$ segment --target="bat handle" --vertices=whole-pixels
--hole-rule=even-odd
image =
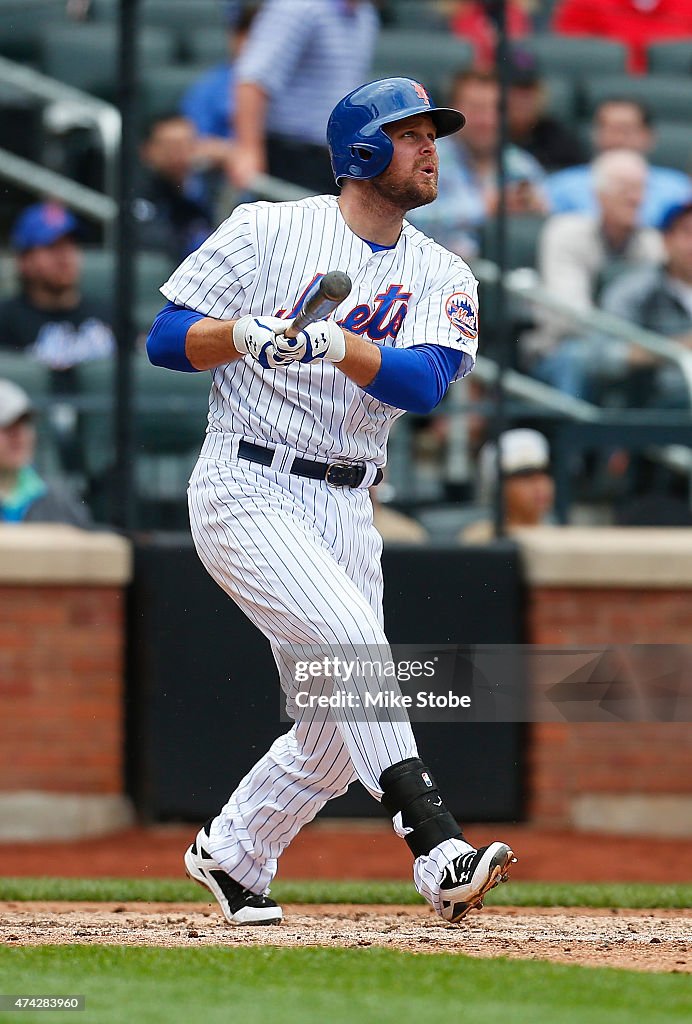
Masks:
[[[297,337],[298,333],[302,330],[305,325],[303,322],[298,322],[297,316],[285,331],[284,336],[290,339]]]

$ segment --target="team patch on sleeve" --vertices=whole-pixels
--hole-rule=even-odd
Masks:
[[[445,306],[446,313],[450,321],[461,333],[466,339],[475,339],[478,334],[478,311],[475,301],[465,292],[456,292],[447,299]]]

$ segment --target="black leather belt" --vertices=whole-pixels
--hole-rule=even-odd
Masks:
[[[361,462],[355,463],[327,463],[296,457],[293,461],[290,471],[293,474],[313,479],[322,480],[333,486],[344,487],[357,487],[361,485],[367,472],[367,465]],[[256,445],[241,439],[238,449],[238,454],[240,458],[267,466],[272,464],[275,449]],[[382,481],[383,473],[379,468],[372,483],[377,484]]]

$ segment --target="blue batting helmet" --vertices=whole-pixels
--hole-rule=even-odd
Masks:
[[[438,138],[454,133],[463,127],[466,117],[455,109],[433,106],[426,89],[416,80],[400,77],[377,80],[359,87],[340,100],[331,113],[327,128],[327,138],[333,171],[338,185],[345,178],[364,180],[376,177],[388,168],[393,155],[393,143],[382,127],[420,113],[430,115],[436,127]]]

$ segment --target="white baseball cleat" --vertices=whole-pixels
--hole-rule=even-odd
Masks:
[[[208,889],[216,899],[227,923],[237,925],[260,925],[279,924],[282,919],[282,908],[265,894],[259,895],[245,889],[230,876],[215,860],[205,847],[205,843],[209,838],[209,822],[199,832],[195,840],[185,853],[184,860],[187,875],[194,881]]]
[[[440,887],[441,917],[452,923],[458,923],[473,909],[481,909],[483,905],[483,896],[501,882],[507,881],[509,868],[517,859],[509,846],[501,842],[494,842],[486,846],[460,855],[454,859],[445,871]]]

